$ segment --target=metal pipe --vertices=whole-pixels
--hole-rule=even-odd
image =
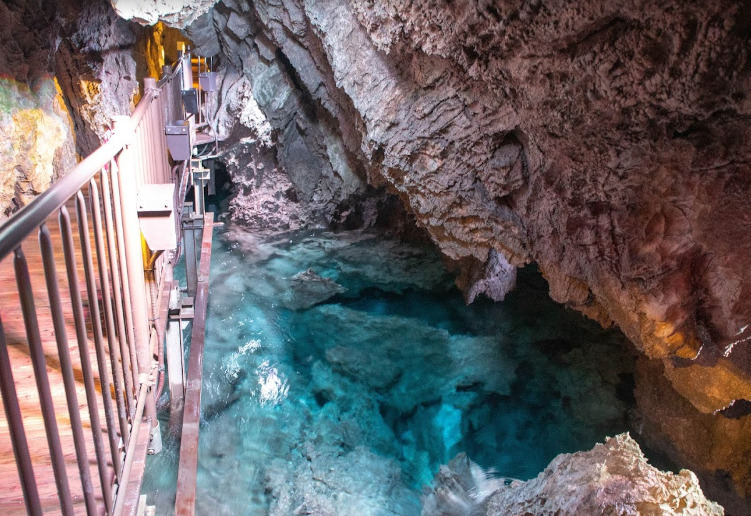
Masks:
[[[173,182],[170,173],[170,165],[168,161],[168,151],[166,145],[166,138],[157,138],[158,148],[158,155],[160,160],[161,170],[161,183],[168,183]],[[159,105],[158,116],[158,127],[161,132],[166,125],[166,108],[167,100],[161,94],[157,101]],[[165,92],[169,90],[169,88],[165,88]]]
[[[107,432],[114,469],[119,478],[121,463],[119,448],[116,437],[116,424],[111,404],[109,375],[106,362],[101,321],[92,254],[90,246],[88,223],[88,218],[86,213],[85,200],[82,193],[78,192],[76,196],[76,207],[78,218],[78,226],[88,297],[97,361],[102,389],[102,400],[104,408]]]
[[[46,360],[39,330],[31,283],[27,263],[22,249],[19,245],[14,251],[14,266],[17,286],[21,304],[28,345],[38,391],[40,404],[58,493],[62,512],[65,516],[74,514],[65,465],[55,414],[46,367]]]
[[[145,154],[144,152],[148,164],[147,169],[149,172],[149,179],[148,184],[155,184],[159,183],[158,166],[154,149],[154,142],[155,138],[154,133],[154,110],[151,108],[145,119],[143,124],[142,137],[144,138]]]
[[[204,179],[194,180],[194,204],[195,214],[202,216],[205,214],[205,210],[204,189],[205,183]]]
[[[144,134],[147,152],[146,153],[151,173],[151,183],[156,184],[160,183],[159,163],[156,152],[155,145],[157,131],[155,125],[157,123],[156,119],[156,113],[154,109],[155,105],[154,104],[147,114]],[[163,128],[159,128],[159,132],[163,131]]]
[[[112,495],[110,481],[107,469],[107,461],[106,452],[102,436],[103,434],[100,419],[93,371],[90,360],[90,354],[82,301],[74,252],[73,234],[70,216],[67,209],[64,205],[59,211],[59,222],[62,238],[64,258],[77,339],[86,395],[89,411],[93,439],[98,468],[99,476],[106,512],[111,513]]]
[[[3,404],[10,433],[13,450],[26,506],[27,514],[34,516],[42,515],[42,510],[25,432],[13,376],[13,370],[7,350],[7,345],[1,319],[0,321],[0,395],[2,395]]]
[[[88,514],[94,515],[98,512],[89,468],[88,458],[76,391],[76,385],[70,355],[65,322],[59,290],[51,238],[47,224],[40,226],[39,235],[39,241],[42,257],[45,277],[58,352],[71,425],[80,478],[82,485],[84,501]]]
[[[125,502],[125,496],[135,454],[136,443],[137,439],[133,438],[130,443],[126,454],[122,477],[119,482],[115,504],[112,515],[116,516],[120,516],[123,510],[123,506]],[[148,394],[149,385],[148,382],[148,376],[140,374],[140,386],[137,400],[136,415],[133,422],[133,435],[137,436],[139,432],[144,410],[147,400],[151,398]]]
[[[134,331],[139,373],[146,374],[150,372],[153,359],[149,349],[149,330],[143,257],[141,251],[141,239],[140,228],[136,210],[136,200],[135,179],[133,175],[131,150],[125,147],[118,158],[121,203],[125,244],[126,261],[129,278]],[[156,420],[155,406],[153,398],[147,401],[146,411],[147,417]],[[116,120],[116,124],[122,122],[123,118]]]
[[[107,240],[107,250],[110,261],[110,270],[112,274],[114,301],[118,340],[120,348],[120,356],[122,360],[123,377],[125,383],[126,399],[129,411],[129,416],[132,417],[135,409],[134,400],[134,390],[132,368],[126,336],[126,331],[123,311],[122,288],[120,277],[120,268],[118,262],[118,252],[115,241],[115,231],[113,222],[112,205],[109,176],[106,169],[102,169],[100,176],[102,191]]]
[[[102,291],[102,303],[105,315],[105,322],[115,397],[120,428],[120,434],[125,447],[127,446],[129,435],[125,402],[123,395],[123,375],[119,362],[119,344],[116,336],[114,318],[111,302],[112,298],[110,288],[107,266],[107,258],[105,253],[104,240],[102,232],[101,209],[97,182],[93,179],[89,182],[89,192],[91,204],[92,218],[96,254],[100,284]]]
[[[148,279],[148,288],[150,296],[151,314],[150,321],[152,324],[152,338],[155,332],[154,328],[159,318],[158,289],[159,282],[157,280],[155,268],[157,260],[163,255],[164,250],[157,250],[151,254],[147,267],[145,271]],[[158,385],[162,379],[163,361],[161,345],[156,345],[156,352],[158,363],[157,374],[159,378]],[[158,401],[159,389],[155,390],[155,402]],[[152,353],[155,347],[152,346]]]
[[[150,257],[146,269],[146,271],[151,271],[149,272],[154,273],[155,269],[156,260],[163,254],[164,250],[158,250],[154,252],[153,252]]]

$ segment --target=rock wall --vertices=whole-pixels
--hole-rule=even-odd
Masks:
[[[751,282],[745,276],[751,249],[747,208],[751,192],[749,120],[749,20],[743,3],[668,3],[658,7],[632,2],[604,5],[600,2],[509,5],[500,9],[489,4],[294,0],[253,3],[224,0],[190,26],[200,52],[223,52],[230,67],[251,82],[253,95],[276,133],[279,163],[310,200],[341,199],[360,188],[355,177],[397,192],[444,253],[464,271],[462,288],[469,292],[501,258],[514,267],[535,260],[550,283],[552,297],[607,325],[616,323],[648,357],[664,360],[671,383],[701,412],[713,413],[740,399],[750,399]],[[335,193],[321,186],[335,184]]]
[[[0,33],[0,222],[4,220],[48,187],[52,181],[76,162],[72,125],[57,83],[51,73],[52,21],[54,17],[51,9],[39,9],[30,3],[19,2],[12,5],[0,4],[0,16],[4,21]]]
[[[129,115],[132,111],[135,98],[139,91],[137,67],[134,51],[139,36],[143,36],[146,30],[119,17],[105,0],[80,4],[60,2],[58,39],[54,62],[55,74],[60,85],[73,118],[78,153],[85,157],[96,149],[112,128],[112,117],[116,115]]]
[[[0,221],[4,221],[13,213],[30,202],[37,195],[46,190],[53,181],[75,164],[75,148],[71,121],[53,77],[38,78],[32,87],[6,78],[0,80]]]
[[[316,225],[328,225],[335,221],[340,205],[354,195],[366,192],[365,173],[359,151],[359,134],[351,124],[340,124],[341,119],[355,120],[358,115],[343,95],[331,99],[330,92],[336,92],[336,84],[321,53],[313,55],[299,45],[283,24],[274,24],[274,41],[263,33],[266,26],[260,12],[252,11],[245,2],[218,4],[186,29],[200,55],[222,54],[221,85],[214,123],[216,134],[225,141],[228,168],[238,188],[231,205],[232,218],[245,225],[268,230],[279,230]],[[299,49],[282,47],[277,41],[283,39]],[[306,44],[316,45],[314,36]]]
[[[149,74],[149,54],[142,50],[155,31],[124,20],[118,16],[107,1],[83,2],[61,0],[52,2],[23,1],[0,5],[0,15],[5,21],[0,33],[0,135],[3,141],[0,152],[0,221],[31,200],[76,164],[77,155],[84,157],[97,148],[110,130],[112,116],[130,114],[139,89],[138,78]]]
[[[486,2],[334,0],[223,0],[195,19],[173,4],[164,12],[195,41],[198,54],[224,56],[224,84],[220,109],[231,144],[231,166],[242,189],[233,207],[239,220],[249,222],[261,206],[298,225],[332,221],[338,203],[369,185],[394,191],[459,273],[457,282],[470,299],[481,293],[500,300],[514,284],[513,267],[535,261],[548,280],[552,297],[606,325],[617,324],[644,355],[663,364],[652,371],[685,400],[682,417],[721,435],[729,413],[744,423],[751,394],[751,258],[749,203],[751,199],[750,60],[751,9],[747,1],[625,2]],[[248,108],[250,94],[266,120],[276,152],[264,152],[256,146],[261,131],[251,123],[234,123]],[[748,424],[730,437],[729,448],[749,450]],[[651,425],[670,436],[677,448],[691,449],[693,437]],[[747,469],[732,468],[740,495],[749,496]],[[692,454],[699,469],[723,469],[706,452]],[[643,396],[643,412],[660,412],[652,397]]]

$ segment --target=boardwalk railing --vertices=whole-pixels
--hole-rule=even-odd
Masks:
[[[149,258],[149,252],[142,240],[136,208],[136,194],[143,184],[178,183],[180,172],[170,167],[164,134],[165,121],[181,118],[179,68],[158,81],[146,79],[145,91],[132,116],[119,118],[110,139],[51,187],[0,227],[0,271],[5,282],[0,291],[0,384],[5,420],[0,420],[0,440],[11,442],[18,478],[2,478],[2,493],[12,493],[20,485],[24,500],[9,501],[0,496],[0,513],[23,512],[38,514],[52,510],[68,515],[85,509],[88,514],[134,514],[141,480],[131,473],[132,464],[143,462],[155,415],[156,352],[166,323],[159,316],[160,297],[175,254]],[[183,200],[174,199],[178,221]],[[129,485],[136,485],[135,496],[128,494]],[[156,267],[145,274],[145,262]],[[0,460],[10,462],[9,450]]]

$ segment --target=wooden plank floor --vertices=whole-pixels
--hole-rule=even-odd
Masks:
[[[59,514],[59,499],[52,470],[50,456],[23,320],[13,267],[13,260],[11,256],[0,262],[0,314],[4,328],[18,397],[40,497],[45,514]],[[57,348],[36,231],[23,245],[29,268],[55,411],[66,466],[68,481],[77,514],[85,514],[81,484]],[[77,343],[58,221],[56,212],[47,222],[52,237],[58,281],[66,324],[66,335],[76,382],[76,394],[84,429],[90,473],[98,505],[103,512],[103,501],[96,461],[88,406],[84,388],[79,347]],[[25,514],[26,510],[4,410],[0,414],[0,514]],[[79,287],[87,316],[89,312],[87,295],[74,207],[69,203],[77,258]],[[90,361],[96,376],[96,391],[101,392],[91,325],[87,320]],[[114,477],[107,438],[104,434],[103,438],[109,463],[108,478]],[[101,399],[95,408],[99,413],[103,429],[107,427]],[[92,251],[96,265],[95,248],[92,241]],[[97,272],[97,286],[101,288]]]

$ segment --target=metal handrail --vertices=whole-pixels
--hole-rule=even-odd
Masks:
[[[175,80],[181,72],[182,60],[173,68],[166,67],[162,80],[146,79],[143,96],[130,116],[117,117],[113,132],[105,143],[44,192],[0,226],[0,261],[12,259],[25,329],[61,509],[64,514],[73,514],[73,494],[69,488],[47,372],[47,362],[35,300],[40,294],[32,288],[29,261],[23,251],[32,248],[33,233],[38,232],[48,297],[51,315],[69,412],[80,411],[66,330],[66,323],[56,269],[64,264],[75,333],[89,414],[95,457],[86,449],[84,426],[77,413],[71,414],[71,430],[87,514],[98,514],[89,462],[95,458],[104,511],[110,514],[136,513],[128,490],[137,491],[141,477],[135,473],[131,483],[131,465],[146,453],[145,439],[156,420],[154,409],[154,372],[153,351],[159,343],[148,337],[157,335],[148,316],[147,290],[162,286],[145,283],[139,222],[135,207],[138,186],[176,180],[167,160],[166,140],[158,138],[166,117],[175,116]],[[41,513],[40,500],[18,403],[2,320],[6,315],[0,311],[0,386],[27,510],[33,514]],[[62,259],[55,258],[49,225],[57,212],[63,253]],[[80,252],[74,250],[74,231],[67,204],[74,202]],[[87,309],[83,302],[84,289],[79,286],[78,267],[82,267]],[[90,362],[92,348],[96,359],[96,370]],[[158,266],[169,267],[169,261],[161,259]],[[165,91],[166,97],[154,104]],[[100,422],[99,409],[105,416]],[[102,388],[94,388],[97,380]]]

